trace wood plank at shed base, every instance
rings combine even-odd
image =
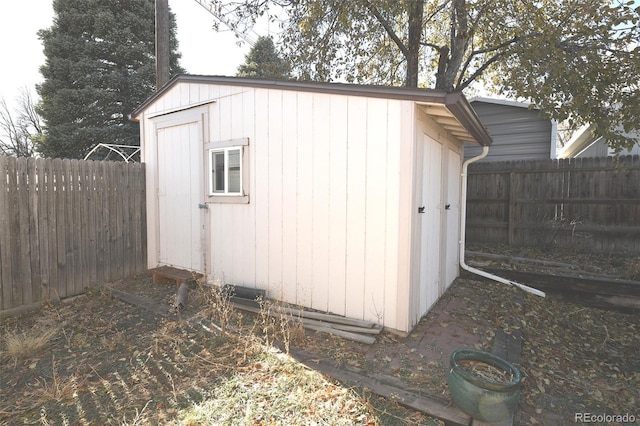
[[[232,307],[256,314],[264,314],[277,317],[281,315],[290,315],[294,318],[298,319],[304,328],[338,336],[351,340],[367,344],[374,344],[376,339],[374,335],[380,334],[382,329],[372,322],[343,317],[337,315],[306,311],[306,310],[273,305],[266,309],[259,303],[253,300],[244,299],[233,296],[229,299]]]
[[[147,271],[152,274],[153,278],[153,282],[156,283],[164,279],[175,280],[177,285],[178,285],[184,282],[188,283],[196,280],[202,277],[202,274],[187,270],[169,266],[164,265],[159,267],[153,268]]]

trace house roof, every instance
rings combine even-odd
[[[182,74],[174,77],[137,108],[130,116],[131,120],[138,120],[140,115],[145,109],[173,87],[179,83],[207,84],[228,85],[273,89],[372,97],[389,99],[412,100],[426,113],[458,139],[464,142],[471,142],[486,146],[491,145],[492,139],[488,132],[463,94],[458,92],[450,93],[441,90],[338,83],[308,82],[237,77],[194,75]]]
[[[558,153],[557,158],[570,158],[575,156],[593,143],[598,138],[594,134],[595,128],[589,124],[585,124],[574,132],[570,139]]]
[[[493,104],[523,108],[537,110],[537,108],[530,103],[511,100],[505,99],[493,98],[487,97],[477,96],[470,99],[469,100],[470,103],[479,102],[489,103]]]

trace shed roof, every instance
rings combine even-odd
[[[285,80],[261,79],[239,77],[213,76],[181,74],[174,77],[149,98],[130,115],[131,119],[138,120],[141,113],[156,100],[178,83],[209,84],[243,86],[249,87],[310,92],[372,97],[389,99],[412,100],[426,113],[458,139],[464,142],[477,143],[484,146],[491,145],[492,141],[491,137],[462,93],[458,92],[449,93],[441,90],[384,86],[347,84],[343,83],[307,82]]]

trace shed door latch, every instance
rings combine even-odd
[[[425,213],[425,206],[419,206],[418,209],[418,213]]]
[[[208,205],[206,204],[202,204],[202,203],[198,205],[199,209],[203,209],[208,210]]]

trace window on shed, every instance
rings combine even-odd
[[[214,149],[209,150],[210,156],[210,195],[243,195],[242,187],[242,169],[243,165],[242,156],[243,147],[234,146],[226,148]]]

